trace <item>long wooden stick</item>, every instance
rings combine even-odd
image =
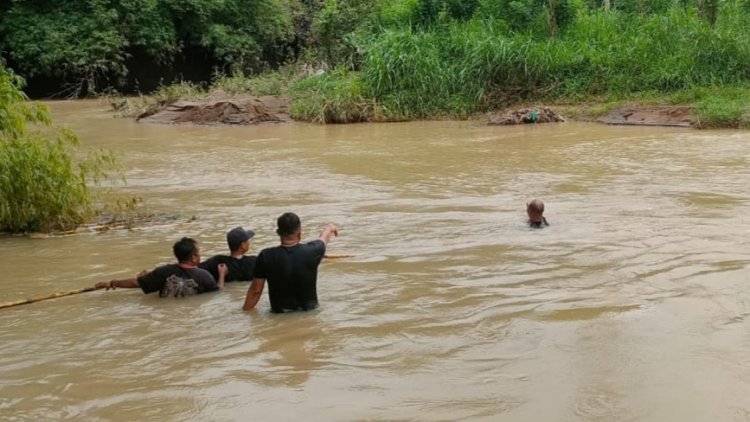
[[[43,296],[32,298],[26,299],[0,304],[0,309],[12,307],[27,304],[33,303],[45,300],[88,292],[98,290],[93,287],[87,287],[74,290],[62,292],[57,292],[53,293]]]
[[[325,253],[324,258],[329,259],[337,259],[354,257],[356,255],[350,254],[326,254]]]

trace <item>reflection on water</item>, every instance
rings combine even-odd
[[[304,417],[310,420],[594,420],[748,420],[750,401],[745,393],[750,381],[748,267],[750,133],[734,131],[705,132],[671,129],[613,127],[574,123],[518,127],[488,127],[476,122],[429,122],[342,126],[278,125],[251,127],[148,126],[110,117],[97,102],[52,103],[53,114],[79,132],[84,145],[118,149],[127,169],[128,185],[118,190],[143,197],[150,211],[196,217],[195,221],[140,229],[46,239],[0,237],[4,276],[0,289],[3,302],[60,290],[74,289],[171,261],[171,243],[185,234],[199,239],[205,256],[225,251],[225,229],[239,225],[254,229],[253,251],[276,244],[274,218],[287,210],[302,215],[304,238],[314,238],[322,225],[331,221],[343,228],[330,252],[356,254],[354,258],[323,263],[318,288],[322,308],[309,314],[270,315],[266,295],[253,313],[239,311],[248,285],[232,284],[223,292],[179,300],[146,296],[136,291],[93,292],[0,311],[0,413],[8,420],[68,419],[105,420],[243,420],[259,415],[273,421]],[[533,231],[524,224],[526,200],[543,198],[551,228]]]

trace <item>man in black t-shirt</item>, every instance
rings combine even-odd
[[[285,213],[277,219],[277,233],[282,241],[280,246],[265,249],[257,256],[253,280],[248,290],[243,309],[247,312],[255,307],[262,294],[267,279],[269,286],[269,296],[272,312],[279,313],[314,309],[318,307],[318,303],[316,287],[318,267],[325,254],[326,246],[330,241],[332,236],[338,236],[338,228],[333,225],[326,226],[321,232],[318,240],[303,244],[301,242],[301,221],[295,213]]]
[[[227,271],[227,266],[219,263],[218,270],[218,283],[208,271],[196,267],[200,260],[200,249],[196,241],[190,238],[184,237],[173,245],[173,252],[179,263],[164,265],[156,268],[150,272],[142,272],[136,278],[115,280],[95,284],[96,289],[139,288],[146,294],[158,291],[160,296],[184,296],[222,289]]]
[[[249,240],[254,236],[254,232],[241,227],[237,227],[227,232],[227,243],[230,250],[230,255],[216,255],[207,260],[200,263],[198,267],[209,271],[218,280],[218,266],[223,263],[229,268],[225,279],[226,282],[239,281],[248,281],[252,280],[256,260],[256,256],[249,255],[245,255],[250,249],[250,245]]]

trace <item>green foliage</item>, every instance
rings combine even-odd
[[[482,0],[477,8],[476,15],[484,19],[502,19],[512,31],[519,33],[554,36],[560,30],[566,28],[574,23],[579,12],[583,10],[583,4],[577,0]]]
[[[325,7],[319,13],[313,24],[313,35],[316,39],[316,45],[322,54],[322,59],[329,64],[343,64],[352,68],[357,61],[357,46],[355,33],[357,29],[364,25],[366,26],[375,9],[375,3],[371,0],[327,0]]]
[[[113,4],[116,8],[120,21],[121,34],[128,41],[128,45],[132,47],[140,47],[149,55],[160,62],[169,62],[180,49],[177,33],[178,28],[173,21],[171,10],[166,2],[158,0],[121,0]]]
[[[416,19],[414,23],[418,26],[428,27],[438,22],[445,0],[417,0],[415,14]]]
[[[682,9],[672,9],[666,14],[632,15],[617,11],[584,15],[556,39],[547,39],[531,34],[509,34],[502,26],[479,20],[420,31],[408,29],[390,29],[370,39],[364,48],[367,53],[362,64],[362,80],[388,118],[416,118],[445,113],[459,116],[533,98],[580,98],[592,95],[620,96],[635,92],[673,92],[695,86],[742,83],[750,78],[750,34],[744,30],[748,24],[746,15],[720,19],[714,29],[701,22],[696,14]]]
[[[445,0],[445,9],[447,17],[460,21],[465,21],[472,18],[479,5],[479,0]]]
[[[189,82],[182,81],[174,84],[160,86],[157,90],[148,95],[140,95],[136,97],[123,97],[114,91],[110,92],[105,96],[113,110],[121,117],[135,117],[140,118],[149,116],[161,111],[171,104],[179,100],[195,100],[205,95],[206,91],[201,87]]]
[[[246,76],[242,74],[236,74],[232,76],[220,76],[214,82],[211,88],[214,90],[220,90],[232,94],[244,94],[261,96],[264,95],[286,95],[289,90],[289,86],[300,77],[298,69],[293,66],[287,66],[275,72],[269,72],[251,76]]]
[[[0,17],[0,50],[8,52],[8,58],[25,77],[46,76],[78,84],[76,93],[86,86],[90,90],[103,86],[118,86],[127,74],[126,59],[136,49],[157,62],[167,64],[183,53],[201,56],[221,69],[248,72],[256,71],[270,65],[276,65],[292,57],[293,53],[287,47],[294,39],[293,11],[301,9],[297,0],[74,0],[63,2],[43,2],[38,0],[12,2]]]
[[[24,81],[15,74],[8,72],[0,60],[0,139],[15,139],[25,137],[28,133],[28,124],[33,123],[49,124],[49,119],[46,108],[42,104],[26,102],[26,97],[20,89]]]
[[[386,2],[377,9],[374,16],[374,20],[383,28],[410,28],[413,22],[417,21],[416,15],[417,5],[417,0],[405,0],[403,1],[394,1]]]
[[[14,2],[10,8],[0,19],[0,31],[3,35],[0,49],[8,51],[9,58],[18,64],[18,70],[28,77],[42,75],[56,77],[65,81],[75,80],[79,85],[87,82],[92,85],[95,79],[108,74],[118,77],[126,73],[124,66],[125,55],[123,49],[127,41],[117,30],[117,13],[109,8],[103,0],[86,0],[52,6],[48,3],[34,1]]]
[[[114,155],[103,151],[94,151],[83,161],[75,161],[78,138],[68,130],[42,131],[30,125],[37,124],[49,125],[50,121],[44,109],[37,105],[29,105],[20,90],[20,79],[12,75],[0,64],[0,231],[23,232],[71,228],[85,221],[92,213],[92,194],[87,183],[97,184],[108,176],[108,172],[115,164]]]
[[[691,94],[697,106],[698,125],[703,128],[719,127],[750,128],[750,87],[746,86],[739,86],[735,87],[713,87],[699,88],[692,90]]]
[[[612,3],[614,9],[625,13],[634,14],[640,14],[644,15],[649,14],[659,14],[667,12],[674,4],[675,0],[614,0]]]
[[[350,123],[377,120],[381,120],[380,113],[377,105],[371,98],[358,75],[340,67],[331,72],[298,80],[291,88],[292,105],[291,114],[293,118],[318,123]]]

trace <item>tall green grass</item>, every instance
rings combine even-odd
[[[291,116],[296,119],[319,123],[348,123],[383,120],[380,109],[358,74],[341,68],[332,71],[298,80],[291,88],[290,94],[292,103],[291,110]]]
[[[416,118],[445,113],[460,116],[526,100],[579,99],[595,95],[623,96],[640,92],[658,92],[667,94],[700,86],[720,86],[741,84],[750,81],[750,15],[726,10],[715,27],[710,27],[692,11],[674,7],[664,14],[636,15],[612,11],[583,15],[565,32],[554,38],[509,33],[504,25],[478,20],[434,27],[425,31],[406,28],[389,29],[371,37],[365,46],[361,74],[365,92],[369,91],[388,116]]]
[[[232,95],[239,94],[244,94],[261,96],[266,95],[282,95],[287,93],[289,84],[295,79],[295,74],[282,70],[275,72],[271,72],[253,76],[247,76],[243,74],[237,74],[230,76],[223,75],[217,78],[212,85],[211,90],[220,90]]]

